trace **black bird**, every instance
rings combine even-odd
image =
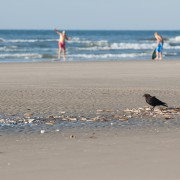
[[[160,106],[160,105],[168,107],[166,103],[161,101],[154,96],[152,96],[149,94],[144,94],[143,97],[145,97],[146,101],[149,105],[153,106],[153,110],[156,106]]]

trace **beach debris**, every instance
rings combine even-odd
[[[83,121],[87,121],[87,118],[83,117],[79,120]]]
[[[119,120],[122,121],[128,121],[130,119],[127,117],[120,117]]]
[[[28,121],[27,119],[28,123],[32,123],[35,119],[28,119]]]
[[[41,130],[40,133],[43,134],[45,133],[45,130]]]
[[[164,115],[163,117],[167,120],[170,119],[174,119],[172,117],[168,115]]]
[[[53,121],[49,121],[51,122],[47,122],[44,124],[49,125],[54,125],[56,123]]]
[[[112,126],[113,125],[115,120],[116,121],[123,121],[127,122],[132,119],[151,119],[149,120],[155,119],[170,120],[175,119],[179,119],[180,115],[180,107],[156,107],[152,112],[151,107],[147,106],[143,106],[145,107],[131,108],[127,108],[121,111],[119,110],[100,110],[102,109],[96,110],[93,114],[86,116],[83,113],[83,116],[79,115],[74,115],[66,113],[64,113],[48,115],[44,117],[36,117],[31,113],[26,113],[20,116],[21,115],[11,116],[5,116],[1,115],[0,122],[0,127],[6,126],[10,126],[13,127],[17,125],[22,125],[20,126],[29,125],[30,127],[33,125],[45,125],[52,126],[61,123],[70,122],[68,123],[75,122],[81,122],[82,120],[82,123],[89,122],[110,122]],[[42,134],[46,131],[42,130],[41,133]],[[99,112],[99,114],[95,113]]]
[[[70,135],[70,139],[72,139],[76,137],[74,135]]]
[[[52,115],[51,115],[47,118],[51,119],[55,119],[56,118]]]
[[[97,139],[97,136],[96,138],[95,134],[92,135],[88,137],[91,139]]]
[[[97,110],[98,113],[103,112],[103,110]]]
[[[77,118],[73,117],[69,117],[68,120],[71,121],[77,121]]]
[[[65,114],[67,112],[63,111],[61,112],[59,113],[61,114]]]
[[[106,110],[102,110],[105,112],[115,112],[111,109],[104,109]]]
[[[25,118],[29,118],[33,116],[33,114],[31,113],[25,113],[24,116]]]
[[[5,119],[0,119],[0,123],[4,123],[5,121]]]
[[[167,108],[162,107],[164,108],[157,108],[153,110],[155,111],[152,111],[150,107],[143,107],[139,108],[135,109],[136,108],[130,109],[126,109],[122,112],[126,112],[125,117],[128,117],[128,114],[130,114],[129,116],[133,117],[131,118],[138,117],[147,117],[145,118],[150,117],[156,118],[173,119],[174,117],[175,116],[180,115],[180,108],[176,107],[171,108],[165,107]]]

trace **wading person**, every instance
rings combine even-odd
[[[68,38],[65,31],[60,32],[56,29],[53,30],[59,35],[58,49],[59,47],[58,52],[58,59],[60,59],[61,55],[61,51],[63,54],[63,58],[65,62],[66,60],[66,45],[65,41],[68,40],[70,40],[69,36]]]

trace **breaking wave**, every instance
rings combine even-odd
[[[143,56],[147,55],[147,53],[127,53],[122,54],[79,54],[73,55],[69,55],[67,56],[73,58],[77,58],[92,59],[101,59],[114,58],[112,59],[117,58],[131,58]]]
[[[19,43],[27,43],[42,42],[54,42],[58,40],[56,39],[11,39],[9,40],[4,40],[3,42]]]
[[[21,58],[27,59],[36,58],[34,59],[41,58],[42,58],[42,55],[38,54],[25,53],[25,54],[20,53],[18,54],[0,54],[0,59],[9,58],[14,59],[18,58],[22,59]]]

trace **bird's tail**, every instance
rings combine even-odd
[[[163,106],[167,107],[169,106],[165,103],[164,102]]]

